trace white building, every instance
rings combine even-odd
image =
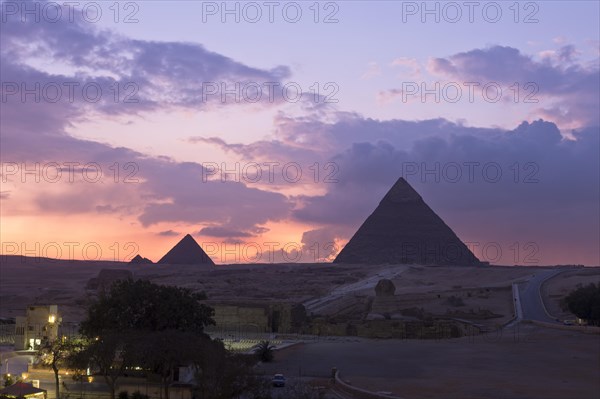
[[[44,339],[55,340],[58,336],[58,327],[61,321],[58,314],[57,305],[38,305],[27,307],[26,316],[20,316],[16,317],[15,334],[15,350],[33,350],[38,349]]]

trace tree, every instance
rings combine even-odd
[[[4,377],[4,387],[7,387],[14,384],[14,382],[12,376],[9,374],[5,374]]]
[[[213,344],[213,341],[207,336],[200,336],[194,333],[174,330],[165,330],[163,331],[151,332],[145,333],[144,339],[138,341],[139,362],[144,365],[146,369],[157,375],[160,379],[163,385],[165,398],[169,398],[169,387],[173,379],[173,372],[176,367],[184,365],[191,365],[197,363],[206,346]]]
[[[54,371],[55,385],[55,392],[56,398],[60,398],[60,388],[59,373],[60,369],[68,366],[68,360],[73,353],[81,350],[81,342],[75,339],[67,337],[63,337],[52,340],[45,339],[39,349],[37,356],[39,360],[42,364],[50,367]]]
[[[600,284],[590,283],[590,284],[576,289],[570,292],[563,300],[563,306],[578,317],[587,320],[589,324],[600,325]]]
[[[215,310],[199,302],[206,298],[206,295],[194,293],[187,289],[170,286],[163,286],[140,280],[126,280],[115,283],[107,293],[101,294],[99,298],[88,307],[86,319],[82,322],[81,333],[88,338],[90,344],[85,352],[88,360],[104,377],[114,399],[117,381],[128,367],[141,367],[160,376],[164,386],[165,398],[169,398],[169,388],[174,367],[192,361],[193,347],[211,340],[204,332],[205,326],[214,324],[213,315]]]
[[[274,353],[273,351],[275,347],[276,346],[270,345],[270,341],[266,340],[260,342],[254,350],[260,360],[264,362],[271,362],[274,357]]]
[[[135,362],[135,353],[132,347],[136,341],[135,334],[128,332],[118,333],[111,331],[103,334],[93,339],[89,340],[85,348],[81,353],[77,362],[81,365],[85,362],[96,370],[102,376],[110,391],[111,399],[115,398],[117,382],[127,368],[133,366]]]
[[[142,280],[126,280],[116,282],[107,294],[102,294],[99,299],[88,308],[87,317],[81,327],[83,333],[88,336],[93,337],[105,331],[124,331],[128,330],[149,331],[175,330],[202,333],[205,326],[215,324],[213,319],[214,309],[201,303],[207,297],[202,293],[194,293],[188,289],[171,286],[163,286]]]
[[[246,355],[237,354],[233,354],[227,351],[221,341],[216,340],[212,340],[210,344],[204,345],[202,349],[198,354],[197,361],[195,362],[197,387],[195,392],[196,396],[202,399],[227,399],[239,397],[242,393],[247,395],[245,397],[262,397],[256,395],[252,396],[248,396],[249,393],[253,394],[259,387],[257,383],[261,381],[253,374],[253,367],[255,363],[255,357]]]

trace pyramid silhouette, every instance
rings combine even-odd
[[[153,263],[150,259],[140,256],[142,255],[137,254],[134,258],[133,257],[129,263],[130,264],[153,264]]]
[[[215,265],[211,258],[207,255],[201,247],[190,234],[188,234],[182,239],[157,262],[160,264],[199,264],[206,265],[204,264]]]
[[[479,261],[451,229],[424,201],[402,176],[387,193],[373,213],[369,216],[335,259],[334,263],[392,264],[479,265]]]

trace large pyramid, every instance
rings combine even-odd
[[[475,265],[480,263],[468,248],[432,209],[424,202],[422,198],[408,183],[404,178],[400,178],[388,192],[373,213],[369,216],[335,259],[333,263],[396,264]]]
[[[194,239],[191,235],[187,234],[184,238],[179,241],[173,248],[158,261],[159,264],[190,264],[215,265],[211,258],[207,255],[201,247]]]

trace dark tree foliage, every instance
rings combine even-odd
[[[88,340],[88,344],[82,355],[104,378],[114,399],[118,380],[128,368],[141,367],[149,372],[159,375],[163,383],[165,398],[169,399],[169,388],[173,375],[173,369],[180,365],[195,364],[203,346],[212,346],[213,342],[204,332],[204,326],[214,324],[213,316],[214,310],[200,302],[205,296],[183,288],[157,285],[143,280],[126,280],[115,283],[107,293],[101,295],[98,300],[89,306],[86,319],[82,322],[81,332]]]
[[[207,335],[173,330],[164,330],[146,333],[143,339],[138,340],[135,346],[139,362],[145,366],[148,371],[158,376],[162,382],[165,392],[165,397],[168,397],[168,387],[171,381],[173,368],[183,365],[196,365],[200,363],[210,349],[220,344],[220,342],[213,341]]]
[[[600,325],[600,284],[589,283],[591,284],[578,288],[571,292],[564,298],[563,303],[566,307],[571,312],[581,319],[585,319],[589,324],[596,325]]]
[[[104,332],[102,335],[88,341],[88,345],[85,348],[72,362],[81,364],[84,360],[101,374],[110,390],[111,398],[115,397],[117,381],[123,374],[126,369],[136,364],[137,358],[137,352],[134,345],[138,340],[139,335],[131,332],[125,333]]]
[[[234,354],[226,351],[222,343],[218,341],[213,341],[216,345],[205,345],[198,359],[197,365],[196,377],[198,384],[195,393],[196,397],[200,399],[226,399],[235,398],[242,394],[252,393],[260,388],[260,383],[262,380],[253,375],[252,368],[255,362],[254,356]],[[265,397],[253,395],[252,397]]]
[[[130,330],[153,331],[175,330],[202,333],[206,325],[215,325],[212,317],[214,313],[213,309],[199,302],[207,297],[203,294],[192,293],[189,289],[171,286],[163,286],[142,280],[125,280],[115,283],[107,294],[101,295],[99,299],[89,307],[87,317],[81,327],[82,333],[89,337],[94,337],[104,331],[126,331]]]

